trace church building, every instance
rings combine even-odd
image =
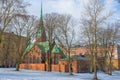
[[[58,44],[53,43],[51,47],[50,48],[50,44],[46,37],[46,34],[45,29],[43,23],[42,6],[41,7],[41,11],[40,20],[39,24],[37,28],[36,38],[35,42],[30,44],[27,48],[24,55],[23,59],[23,63],[21,65],[20,63],[20,68],[22,69],[26,69],[39,70],[46,71],[50,70],[47,68],[49,68],[48,66],[50,66],[50,68],[51,71],[68,72],[69,70],[68,63],[68,59],[67,54],[64,53],[66,53],[62,47],[57,45]],[[90,53],[89,49],[88,49],[84,47],[76,47],[78,48],[74,47],[76,48],[71,48],[71,52],[72,60],[71,66],[72,72],[86,72],[90,71],[91,64],[90,57]],[[116,69],[120,69],[120,46],[119,48],[118,46],[114,48],[114,52],[112,56],[113,56],[113,67]],[[104,68],[104,64],[106,64],[104,59],[102,58],[104,57],[100,57],[102,54],[102,48],[98,48],[99,52],[97,58],[98,59],[97,64],[98,64],[97,67],[98,69],[103,70]],[[103,50],[105,50],[104,48]]]
[[[41,12],[40,21],[38,27],[37,26],[36,40],[35,42],[30,44],[27,48],[24,55],[25,55],[24,57],[23,64],[20,65],[20,68],[31,69],[40,70],[44,70],[44,71],[48,70],[48,63],[50,59],[50,65],[52,70],[53,70],[52,67],[53,69],[52,65],[54,65],[54,69],[56,65],[58,68],[57,70],[59,70],[59,65],[57,65],[59,60],[63,58],[65,58],[65,56],[60,48],[54,43],[53,42],[51,53],[49,51],[50,47],[49,46],[49,42],[46,38],[45,27],[44,29],[43,22],[42,7],[41,5]]]

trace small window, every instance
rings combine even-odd
[[[42,55],[41,60],[42,60],[41,63],[45,63],[45,57],[46,56]]]
[[[34,56],[33,59],[33,63],[36,63],[36,56]]]
[[[39,57],[37,59],[37,63],[40,63],[41,61]]]
[[[33,63],[32,60],[31,56],[30,59],[30,63]]]
[[[58,58],[55,57],[54,60],[54,64],[58,64]]]
[[[26,56],[24,60],[24,63],[28,63],[28,57]]]

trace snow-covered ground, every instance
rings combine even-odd
[[[73,76],[69,76],[68,73],[51,72],[40,71],[30,70],[23,70],[23,69],[19,71],[15,71],[15,68],[0,68],[0,80],[92,80],[93,76],[93,74],[89,73],[74,73],[74,74]],[[98,78],[101,80],[120,80],[120,71],[114,71],[112,76],[110,76],[101,72],[98,72]]]

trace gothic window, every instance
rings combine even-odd
[[[42,55],[41,60],[43,61],[40,63],[45,63],[45,56]]]
[[[54,59],[54,64],[58,64],[58,58],[56,56]]]
[[[37,63],[40,63],[41,61],[39,57],[36,59],[38,60]]]
[[[36,63],[36,56],[34,56],[33,59],[33,63]]]
[[[31,56],[30,59],[30,63],[33,63],[32,58]]]
[[[26,55],[24,62],[24,63],[28,63],[28,57]]]

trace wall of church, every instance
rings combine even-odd
[[[25,62],[25,64],[21,64],[20,68],[25,69],[26,69],[41,70],[46,71],[48,67],[47,61],[44,63],[38,62],[36,59],[34,62],[34,57],[35,55],[38,59],[39,56],[40,60],[42,56],[43,56],[41,52],[37,46],[35,46],[35,47],[31,49],[30,53],[28,55],[29,58],[32,58],[28,60],[28,61],[27,65]],[[52,57],[51,60],[52,61],[51,68],[52,71],[67,72],[69,71],[68,65],[68,61],[65,60],[61,60],[61,55],[56,54],[52,54],[51,57]],[[73,60],[72,63],[72,68],[71,68],[73,72],[88,72],[90,69],[90,61],[86,60]],[[112,60],[113,64],[113,69],[120,69],[119,66],[119,64],[120,60],[116,59],[114,59]],[[98,60],[98,65],[97,65],[100,70],[104,69],[104,60],[100,58],[100,60]],[[76,53],[80,53],[84,52],[82,53],[87,53],[87,50],[84,49],[82,52],[82,49],[80,49],[76,51],[78,52]],[[56,56],[58,58],[58,62],[56,64],[55,60]],[[114,54],[117,54],[116,50],[118,49],[116,48],[115,47]],[[99,51],[100,53],[100,48]],[[47,56],[46,57],[47,59]]]

